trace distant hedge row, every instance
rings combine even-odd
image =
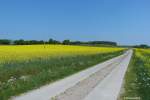
[[[73,45],[99,45],[97,44],[110,45],[117,46],[117,43],[116,42],[106,41],[87,41],[89,42],[75,41],[65,40],[61,42],[62,41],[58,41],[53,39],[49,39],[48,41],[40,40],[22,40],[24,39],[16,40],[12,40],[4,39],[0,39],[0,45],[25,45],[40,44],[58,44]]]

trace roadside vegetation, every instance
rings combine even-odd
[[[22,46],[21,45],[17,46],[0,46],[0,96],[0,100],[8,100],[11,96],[15,96],[26,91],[38,88],[43,85],[48,84],[57,80],[85,69],[101,62],[114,57],[122,54],[124,50],[123,48],[117,48],[95,47],[78,46],[54,45],[26,45]]]
[[[132,99],[137,100],[150,100],[150,49],[137,49],[133,50],[135,51],[134,53],[131,61],[130,64],[126,73],[124,87],[124,91],[122,95],[121,96],[121,100],[128,100]]]
[[[71,45],[79,45],[94,46],[105,46],[103,47],[108,46],[113,47],[117,46],[117,43],[116,42],[108,41],[72,41],[67,39],[67,40],[60,41],[52,39],[51,37],[48,41],[44,40],[22,40],[24,39],[16,40],[12,40],[4,39],[0,39],[0,45],[33,45],[37,44],[35,45],[40,44],[56,44]]]

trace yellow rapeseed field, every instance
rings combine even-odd
[[[93,66],[104,61],[120,55],[123,53],[124,48],[102,47],[94,47],[82,46],[60,45],[12,45],[10,46],[0,46],[0,100],[7,100],[12,96],[18,95],[25,92],[36,88],[47,84],[58,80],[66,77],[80,71]]]
[[[78,46],[61,45],[22,45],[18,46],[0,46],[0,63],[2,63],[6,61],[11,61],[18,60],[16,61],[20,60],[19,61],[32,59],[35,58],[42,58],[53,57],[68,56],[85,55],[101,53],[107,53],[121,50],[124,48],[119,48],[97,47]]]
[[[137,51],[135,52],[137,57],[139,57],[144,60],[147,59],[146,56],[142,55],[145,54],[150,54],[150,49],[134,49]]]

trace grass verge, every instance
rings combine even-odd
[[[133,55],[132,59],[129,65],[128,69],[126,73],[124,85],[124,91],[119,100],[132,100],[130,99],[139,100],[150,100],[150,59],[149,61],[150,57],[150,54],[135,50],[134,54]],[[137,54],[140,53],[140,56]]]

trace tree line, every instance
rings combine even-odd
[[[47,40],[49,41],[39,40],[25,40],[21,39],[17,40],[1,39],[0,40],[0,45],[27,45],[42,44],[57,44],[72,45],[108,45],[117,46],[117,43],[116,42],[106,41],[90,41],[86,42],[80,41],[76,41],[66,40],[60,41],[52,39]]]
[[[145,49],[150,48],[150,46],[149,46],[145,44],[140,44],[142,45],[136,45],[132,47],[137,48],[144,48]]]

